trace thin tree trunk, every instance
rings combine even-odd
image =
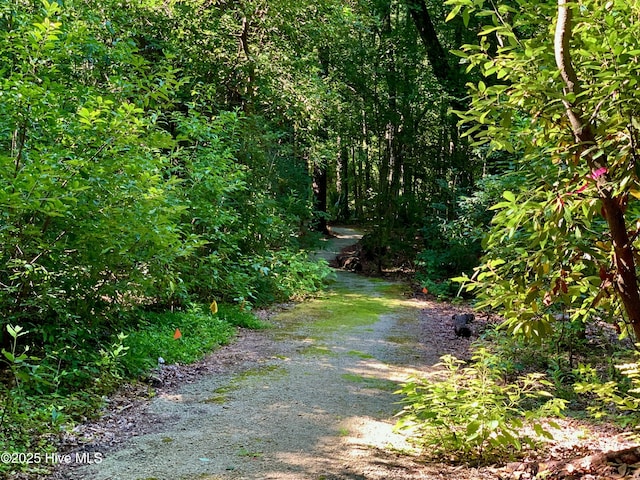
[[[248,66],[248,71],[243,101],[243,111],[250,113],[253,108],[253,102],[255,90],[255,63],[252,57],[249,46],[249,33],[251,26],[250,20],[245,16],[242,20],[242,31],[239,37],[239,51],[242,51],[246,59]]]
[[[316,230],[326,235],[330,234],[327,223],[328,212],[327,207],[328,183],[328,167],[324,161],[319,160],[315,160],[313,166],[313,181],[314,203],[314,208],[316,212]],[[326,77],[329,69],[329,58],[326,49],[320,49],[318,53],[318,60],[321,67],[321,76]],[[329,136],[326,127],[322,126],[317,136],[323,141],[327,140]]]
[[[349,159],[347,145],[341,145],[340,149],[338,166],[337,171],[338,178],[337,187],[339,196],[338,201],[338,217],[343,221],[347,221],[350,215],[349,208],[349,182],[348,161]]]
[[[324,234],[329,234],[329,232],[326,218],[327,206],[327,173],[326,166],[314,163],[313,178],[314,204],[315,209],[319,214],[317,218],[316,230]]]

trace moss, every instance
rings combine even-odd
[[[226,395],[215,395],[205,400],[204,399],[204,403],[218,404],[222,404],[227,402],[228,398]]]
[[[333,356],[337,356],[336,352],[332,351],[328,347],[319,345],[310,345],[299,350],[299,352],[304,355],[316,355]]]
[[[355,350],[351,350],[347,352],[347,355],[364,359],[370,359],[374,358],[374,356],[370,354],[363,352]]]
[[[352,328],[374,324],[381,315],[390,313],[405,302],[399,294],[401,286],[380,281],[374,282],[370,292],[354,293],[358,288],[343,287],[334,289],[321,298],[299,305],[293,309],[278,315],[278,321],[285,323],[297,323],[296,319],[303,319],[316,332],[321,331],[327,333],[346,328]]]
[[[254,459],[259,458],[263,456],[263,452],[259,451],[257,451],[249,450],[243,447],[241,447],[238,452],[238,456],[245,457],[249,457]]]
[[[203,403],[221,404],[227,402],[228,398],[228,394],[241,388],[241,383],[251,378],[272,374],[281,375],[286,375],[287,371],[283,367],[276,365],[263,365],[258,367],[247,370],[233,377],[230,382],[215,389],[212,396],[204,400]]]
[[[368,388],[386,391],[395,391],[399,388],[399,384],[395,382],[389,380],[372,377],[353,374],[348,373],[340,376],[347,381],[353,383],[357,383],[361,385],[365,388]]]

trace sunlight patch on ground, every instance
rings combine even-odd
[[[351,475],[358,474],[350,468],[360,464],[360,460],[370,457],[372,449],[391,453],[396,452],[412,455],[417,454],[414,448],[409,444],[404,436],[393,431],[393,424],[366,417],[357,416],[343,420],[339,425],[338,436],[323,437],[319,439],[319,449],[325,453],[320,462],[317,455],[312,455],[308,452],[277,452],[276,457],[276,463],[281,463],[289,471],[273,470],[265,475],[265,479],[291,480],[303,478],[325,478],[323,474],[331,472],[326,478],[334,478],[335,472]]]
[[[349,447],[348,453],[350,457],[364,456],[368,455],[366,449],[358,448],[363,446],[385,450],[399,451],[407,453],[411,452],[415,453],[415,450],[407,440],[406,436],[394,431],[394,424],[366,417],[353,417],[346,420],[341,423],[341,428],[349,431],[350,435],[344,438],[345,444]]]
[[[168,402],[179,403],[183,403],[184,399],[182,394],[174,394],[161,393],[157,398]]]
[[[441,370],[433,368],[429,371],[419,370],[415,368],[396,365],[390,365],[374,360],[363,360],[354,367],[347,369],[347,372],[365,377],[372,377],[400,384],[406,382],[411,378],[432,379],[437,379],[441,374]]]

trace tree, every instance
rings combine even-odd
[[[309,134],[317,122],[325,92],[308,58],[296,57],[292,35],[279,35],[313,4],[269,9],[264,2],[229,3],[218,8],[200,0],[187,0],[169,5],[151,0],[133,5],[109,0],[96,4],[21,0],[0,5],[0,57],[4,66],[0,74],[0,216],[0,304],[6,314],[2,321],[23,325],[45,342],[64,342],[65,334],[56,334],[64,324],[85,341],[100,342],[130,310],[147,307],[180,306],[192,301],[209,301],[212,297],[240,302],[264,303],[293,295],[302,284],[318,288],[317,277],[301,251],[303,226],[311,219],[311,177],[308,166]]]
[[[572,11],[576,6],[568,6],[566,0],[558,0],[558,10],[554,46],[556,63],[565,85],[563,103],[574,137],[576,146],[575,153],[580,156],[592,172],[599,172],[599,175],[591,174],[596,184],[597,195],[602,205],[602,214],[607,222],[613,249],[613,263],[610,274],[613,285],[624,306],[627,316],[637,337],[640,338],[640,294],[638,287],[636,261],[633,243],[627,229],[627,222],[625,215],[628,205],[629,190],[616,191],[616,185],[612,183],[609,171],[610,162],[606,146],[602,144],[603,138],[597,138],[595,132],[596,127],[594,123],[598,115],[596,110],[585,110],[578,99],[582,93],[581,83],[573,66],[570,49],[573,28],[572,21]]]
[[[469,112],[458,112],[477,146],[488,143],[493,148],[516,152],[522,159],[515,173],[523,181],[520,191],[504,192],[504,201],[495,206],[494,228],[487,239],[485,263],[468,282],[468,288],[479,290],[484,304],[506,309],[507,324],[514,330],[542,336],[555,320],[554,313],[567,312],[577,321],[589,321],[596,316],[615,320],[622,315],[640,339],[640,304],[636,266],[639,230],[640,197],[638,137],[640,102],[637,87],[640,61],[638,7],[636,2],[584,0],[570,4],[560,0],[557,5],[529,1],[492,3],[451,0],[452,16],[461,12],[490,20],[479,30],[479,44],[465,45],[459,53],[469,70],[476,69],[487,79],[469,86],[472,100]]]
[[[444,205],[447,213],[453,216],[455,211],[455,196],[452,191],[461,191],[473,184],[476,157],[465,147],[465,141],[460,141],[455,123],[447,108],[462,93],[459,69],[452,61],[450,67],[441,70],[442,61],[448,65],[452,57],[446,50],[456,42],[460,29],[442,28],[442,22],[434,24],[427,9],[418,11],[419,4],[415,2],[380,0],[358,3],[341,16],[346,26],[346,34],[336,36],[327,50],[327,80],[340,97],[335,116],[328,117],[332,140],[341,147],[334,155],[329,171],[330,205],[336,205],[335,213],[354,212],[377,225],[376,233],[372,237],[380,243],[379,249],[386,248],[390,231],[418,229],[424,218]],[[349,190],[331,191],[331,185],[342,185],[348,176],[352,180]],[[444,14],[434,1],[428,5],[444,20]],[[430,27],[429,36],[423,35],[425,21]],[[457,78],[457,90],[451,86]]]
[[[424,0],[406,0],[407,7],[415,24],[425,48],[425,52],[435,76],[443,86],[454,98],[455,103],[459,108],[461,105],[461,98],[464,94],[463,88],[466,76],[457,63],[451,62],[451,56],[448,51],[444,48],[439,38],[427,6]]]

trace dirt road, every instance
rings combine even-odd
[[[261,480],[414,479],[455,478],[436,465],[423,465],[410,455],[410,447],[402,436],[393,432],[394,414],[400,409],[398,396],[393,394],[399,383],[418,373],[429,373],[442,351],[432,326],[425,329],[423,314],[435,305],[404,296],[400,285],[337,271],[337,280],[322,298],[294,306],[271,318],[274,328],[256,332],[246,332],[238,342],[215,353],[206,361],[215,364],[220,358],[233,359],[208,370],[195,381],[177,388],[162,389],[143,411],[145,427],[117,449],[102,452],[102,463],[67,469],[61,478],[102,480],[251,479]],[[356,241],[357,232],[338,229],[338,237],[329,244],[325,255],[331,256],[343,246]],[[429,316],[438,328],[451,313],[439,311]],[[482,475],[470,476],[467,470],[464,478],[489,478]]]

